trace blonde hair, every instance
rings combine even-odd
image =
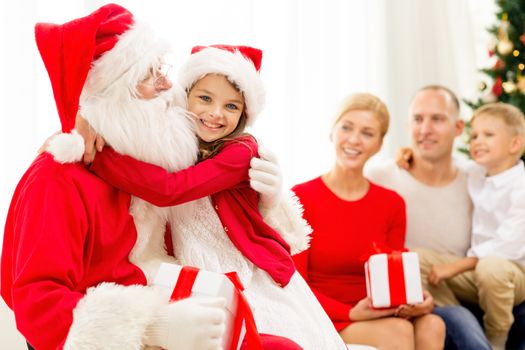
[[[384,102],[374,95],[367,93],[354,93],[343,99],[339,107],[338,113],[335,116],[332,126],[335,126],[339,121],[343,115],[350,111],[359,110],[374,112],[379,122],[380,126],[381,137],[384,137],[388,130],[389,126],[389,118],[390,120],[389,112]]]
[[[495,103],[489,103],[475,110],[471,119],[470,123],[480,116],[498,119],[504,122],[511,132],[512,136],[519,136],[522,140],[522,146],[518,156],[522,156],[525,150],[525,116],[522,111],[513,105],[506,103],[499,102]]]

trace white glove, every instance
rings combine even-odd
[[[173,302],[166,306],[159,309],[154,320],[146,329],[144,343],[150,346],[159,346],[167,350],[220,350],[223,336],[225,331],[225,322],[226,318],[225,309],[225,298],[194,298],[190,297],[179,301]]]
[[[261,209],[269,210],[277,205],[281,199],[282,181],[281,171],[275,155],[267,149],[261,146],[259,150],[260,159],[255,157],[251,159],[249,174],[251,187],[256,191],[260,193],[260,201]]]

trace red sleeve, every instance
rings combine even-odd
[[[309,249],[293,256],[292,257],[296,266],[297,271],[300,273],[310,287],[312,291],[327,314],[332,321],[332,322],[341,321],[349,321],[349,316],[352,306],[341,302],[325,295],[310,284],[308,273],[309,269],[308,267]]]
[[[406,209],[404,200],[400,196],[396,195],[392,204],[393,210],[391,214],[391,218],[389,228],[387,234],[387,243],[390,248],[397,250],[403,249],[405,245],[406,231]]]
[[[56,349],[62,347],[73,319],[73,310],[84,294],[77,291],[78,282],[82,277],[84,269],[81,259],[84,249],[86,219],[82,204],[73,184],[63,178],[64,173],[46,174],[44,180],[33,179],[31,185],[16,191],[15,196],[19,199],[9,212],[5,233],[8,238],[5,242],[4,251],[9,250],[13,259],[11,267],[12,277],[11,300],[18,328],[36,349]]]
[[[248,173],[251,158],[257,155],[257,145],[253,138],[243,138],[227,143],[218,154],[195,165],[179,171],[171,173],[161,167],[119,154],[110,148],[106,148],[95,157],[91,170],[108,183],[122,190],[158,206],[170,206],[180,204],[211,195],[224,190],[234,188],[248,178]]]

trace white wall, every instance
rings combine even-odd
[[[0,299],[0,349],[18,350],[27,349],[27,347],[24,339],[16,329],[13,314],[2,299]]]

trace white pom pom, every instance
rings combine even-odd
[[[62,164],[67,163],[72,163],[77,162],[81,160],[83,156],[85,148],[84,143],[84,139],[74,130],[70,133],[62,133],[55,136],[51,138],[46,149],[47,152],[53,155],[55,161]]]

